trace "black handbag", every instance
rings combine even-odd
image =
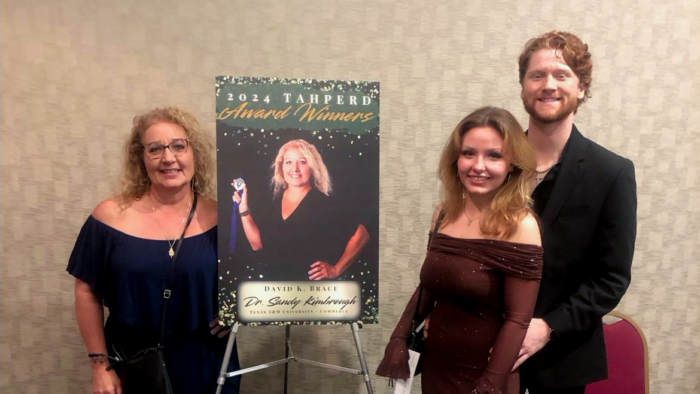
[[[418,325],[417,323],[419,310],[421,304],[423,288],[421,284],[420,287],[416,306],[411,323],[411,332],[407,340],[407,345],[409,350],[412,350],[422,355],[425,350],[425,345],[424,326],[417,330],[416,329]],[[428,249],[429,251],[436,233],[438,232],[445,215],[445,211],[441,211],[436,222],[436,224],[429,241]],[[420,357],[417,364],[414,376],[418,375],[422,372],[423,366],[423,357]]]
[[[423,358],[422,356],[425,350],[425,346],[424,327],[422,327],[418,330],[416,330],[416,319],[418,311],[418,306],[420,305],[422,293],[422,285],[419,291],[418,303],[416,307],[416,311],[414,313],[414,317],[412,320],[411,333],[407,339],[407,343],[408,349],[416,352],[422,354],[418,361],[415,371],[414,376],[418,375],[422,372],[423,366]]]
[[[145,349],[137,353],[132,357],[127,359],[123,359],[123,354],[117,356],[120,361],[115,362],[109,367],[116,371],[120,379],[123,394],[171,394],[173,393],[163,356],[163,347],[160,345],[156,347]]]
[[[116,344],[112,346],[116,356],[108,369],[114,369],[119,377],[121,382],[123,394],[173,394],[172,388],[164,360],[163,349],[167,305],[172,293],[170,286],[173,265],[176,260],[186,231],[192,221],[197,204],[197,194],[195,193],[187,222],[181,236],[178,241],[168,269],[163,296],[163,303],[159,330],[160,332],[159,342],[157,346],[139,351],[128,359]]]

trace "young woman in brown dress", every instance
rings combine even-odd
[[[420,274],[420,285],[413,295],[392,335],[376,374],[403,380],[409,376],[407,340],[422,287],[417,325],[429,316],[429,333],[423,358],[422,388],[424,393],[518,393],[517,373],[511,373],[532,315],[539,287],[543,257],[538,223],[532,212],[530,196],[536,164],[534,153],[516,119],[506,110],[486,106],[470,114],[457,125],[447,142],[440,160],[439,176],[442,183],[442,204],[434,211],[433,228],[441,211],[445,217],[435,234]]]

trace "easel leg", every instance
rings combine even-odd
[[[228,367],[230,360],[231,355],[236,338],[236,335],[238,330],[239,324],[235,323],[230,332],[224,357],[222,365],[220,371],[220,375],[217,381],[217,385],[216,394],[221,394],[225,381]]]
[[[286,324],[285,329],[285,359],[288,359],[290,357],[291,343],[291,326]],[[288,388],[289,363],[285,363],[284,386],[284,394],[287,394]]]
[[[362,374],[366,384],[368,394],[373,394],[373,391],[370,379],[370,377],[365,356],[363,351],[359,334],[359,327],[357,322],[353,322],[351,325],[351,328],[361,366]]]
[[[220,372],[220,376],[217,380],[217,385],[216,394],[221,394],[226,379],[231,377],[238,376],[284,363],[285,364],[284,393],[287,394],[289,378],[289,373],[288,364],[291,362],[297,362],[316,366],[357,375],[362,375],[366,385],[368,394],[374,394],[366,361],[359,335],[359,324],[355,322],[351,324],[351,328],[361,366],[361,370],[352,369],[348,368],[295,357],[291,348],[291,325],[285,325],[285,359],[275,361],[235,371],[229,372],[227,370],[239,326],[238,322],[232,327]]]

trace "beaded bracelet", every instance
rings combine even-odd
[[[108,356],[103,353],[89,353],[88,355],[91,364],[95,365],[99,364],[100,365],[107,364],[109,361]]]

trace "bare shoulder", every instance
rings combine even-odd
[[[509,241],[527,244],[541,245],[540,225],[536,217],[531,213],[527,213],[519,222],[517,231],[515,233],[509,240]]]
[[[198,201],[197,214],[200,222],[203,229],[206,230],[214,226],[218,223],[218,201],[207,196],[199,196]]]
[[[214,199],[207,196],[198,196],[198,208],[201,214],[216,214],[218,210],[218,202]]]
[[[101,222],[114,227],[123,217],[125,209],[117,197],[112,197],[101,202],[94,208],[92,215],[94,218]]]
[[[443,204],[442,203],[437,205],[434,211],[431,223],[431,230],[434,230],[435,227],[439,216],[443,208]]]

